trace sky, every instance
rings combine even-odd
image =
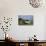
[[[29,20],[32,20],[33,18],[33,16],[31,15],[19,15],[18,18],[21,18],[27,20],[25,19]]]

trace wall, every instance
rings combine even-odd
[[[35,34],[37,35],[37,37],[39,40],[44,40],[45,39],[44,34],[45,33],[44,30],[46,29],[44,27],[45,27],[44,25],[45,25],[45,21],[44,20],[45,20],[45,16],[44,15],[46,15],[45,12],[46,12],[46,8],[44,8],[45,6],[44,7],[40,7],[40,8],[33,8],[30,5],[28,0],[0,0],[0,15],[1,17],[6,16],[6,17],[13,17],[13,22],[12,22],[12,25],[10,31],[7,32],[10,33],[10,35],[12,35],[13,37],[16,38],[17,40],[26,40],[29,39],[29,37],[31,37]],[[33,15],[34,24],[32,26],[20,26],[18,25],[18,15]],[[0,39],[4,38],[2,36],[0,36]],[[0,34],[2,35],[1,33]],[[2,32],[2,31],[1,31]]]
[[[44,32],[44,39],[46,39],[46,14],[45,16],[45,20],[44,20],[45,22],[44,27],[45,25]]]

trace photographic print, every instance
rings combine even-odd
[[[18,18],[18,24],[21,25],[33,25],[33,16],[31,15],[19,15]]]

